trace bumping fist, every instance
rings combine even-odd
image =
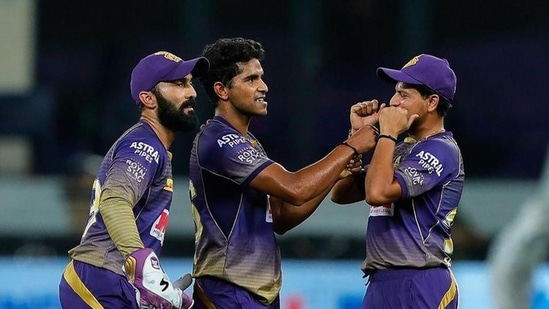
[[[170,309],[187,309],[192,307],[194,303],[191,297],[185,294],[182,289],[173,285],[161,266],[158,258],[152,249],[148,248],[144,248],[132,252],[126,259],[124,266],[124,270],[129,282],[139,291],[139,303],[141,308]]]
[[[378,112],[382,110],[386,105],[385,103],[381,104],[376,99],[369,101],[365,101],[357,103],[351,106],[350,113],[351,132],[354,133],[362,127],[366,125],[370,125],[373,126],[377,124],[379,119],[379,115]]]
[[[377,99],[372,99],[374,100],[368,101],[358,102],[351,107],[351,113],[354,113],[360,116],[365,116],[373,114],[373,113],[378,111],[380,105]]]

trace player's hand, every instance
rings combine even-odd
[[[378,132],[377,128],[372,125],[365,125],[353,134],[346,140],[346,144],[354,148],[358,154],[366,153],[367,152],[374,148],[377,142]]]
[[[389,107],[383,109],[379,114],[379,120],[380,130],[381,134],[387,134],[396,137],[402,133],[408,130],[413,123],[419,116],[418,114],[409,115],[407,110],[399,107]]]
[[[143,248],[133,252],[125,259],[124,270],[129,282],[139,291],[139,303],[141,308],[170,309],[187,309],[192,307],[194,303],[191,297],[185,294],[182,289],[173,285],[161,265],[158,258],[152,249],[148,248]]]
[[[346,167],[340,174],[339,179],[342,179],[351,175],[361,173],[362,169],[362,155],[358,155],[358,156],[352,158],[349,162]]]
[[[385,103],[381,104],[375,98],[374,100],[368,101],[359,102],[351,106],[350,110],[350,114],[351,134],[352,134],[361,128],[366,125],[374,126],[378,123],[379,117],[379,113],[386,105]]]

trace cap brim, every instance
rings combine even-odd
[[[192,70],[193,78],[202,76],[206,73],[208,72],[210,66],[209,65],[209,61],[204,57],[201,57],[193,59],[190,61],[195,61],[194,66]]]
[[[209,70],[209,63],[207,59],[203,57],[200,57],[192,59],[186,61],[182,61],[179,65],[168,74],[163,77],[161,81],[172,81],[181,79],[185,78],[188,74],[192,73],[193,78],[200,76],[205,73]]]
[[[391,69],[387,68],[379,67],[376,71],[377,76],[383,80],[387,82],[389,82],[395,84],[398,82],[402,82],[415,85],[419,85],[423,84],[422,82],[399,70]]]

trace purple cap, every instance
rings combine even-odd
[[[141,59],[132,71],[130,85],[132,98],[138,103],[140,102],[139,95],[140,91],[150,91],[157,83],[165,81],[172,81],[182,79],[190,73],[195,77],[201,76],[209,70],[209,63],[207,59],[203,57],[196,58],[186,61],[175,55],[169,52],[163,51],[158,51]]]
[[[421,54],[413,58],[399,70],[380,67],[376,70],[377,75],[383,80],[394,83],[398,82],[402,82],[415,85],[424,85],[449,101],[453,100],[456,89],[457,78],[454,72],[450,67],[448,61],[428,54]]]

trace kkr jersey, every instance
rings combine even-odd
[[[394,158],[395,176],[402,189],[402,195],[399,201],[389,204],[370,208],[366,239],[366,258],[362,267],[366,275],[381,269],[402,267],[421,268],[442,266],[450,268],[453,249],[450,229],[457,211],[464,184],[464,171],[462,157],[458,146],[451,132],[443,132],[417,142],[410,138],[397,145]]]
[[[169,213],[173,192],[173,185],[171,159],[171,155],[161,142],[151,127],[145,121],[140,121],[124,133],[112,146],[104,158],[96,179],[93,185],[90,210],[88,221],[79,245],[69,251],[69,256],[74,259],[111,270],[116,273],[123,275],[122,268],[124,258],[118,250],[110,237],[103,220],[99,207],[101,193],[107,189],[112,190],[116,195],[125,199],[134,205],[133,209],[138,231],[145,247],[153,249],[159,256],[168,223]]]
[[[205,124],[195,138],[190,159],[190,194],[195,225],[195,253],[193,267],[194,277],[213,276],[235,284],[257,295],[263,303],[271,303],[278,295],[281,287],[280,252],[273,229],[268,195],[247,186],[263,169],[273,163],[267,156],[260,143],[249,133],[249,140],[222,118],[217,116]]]

